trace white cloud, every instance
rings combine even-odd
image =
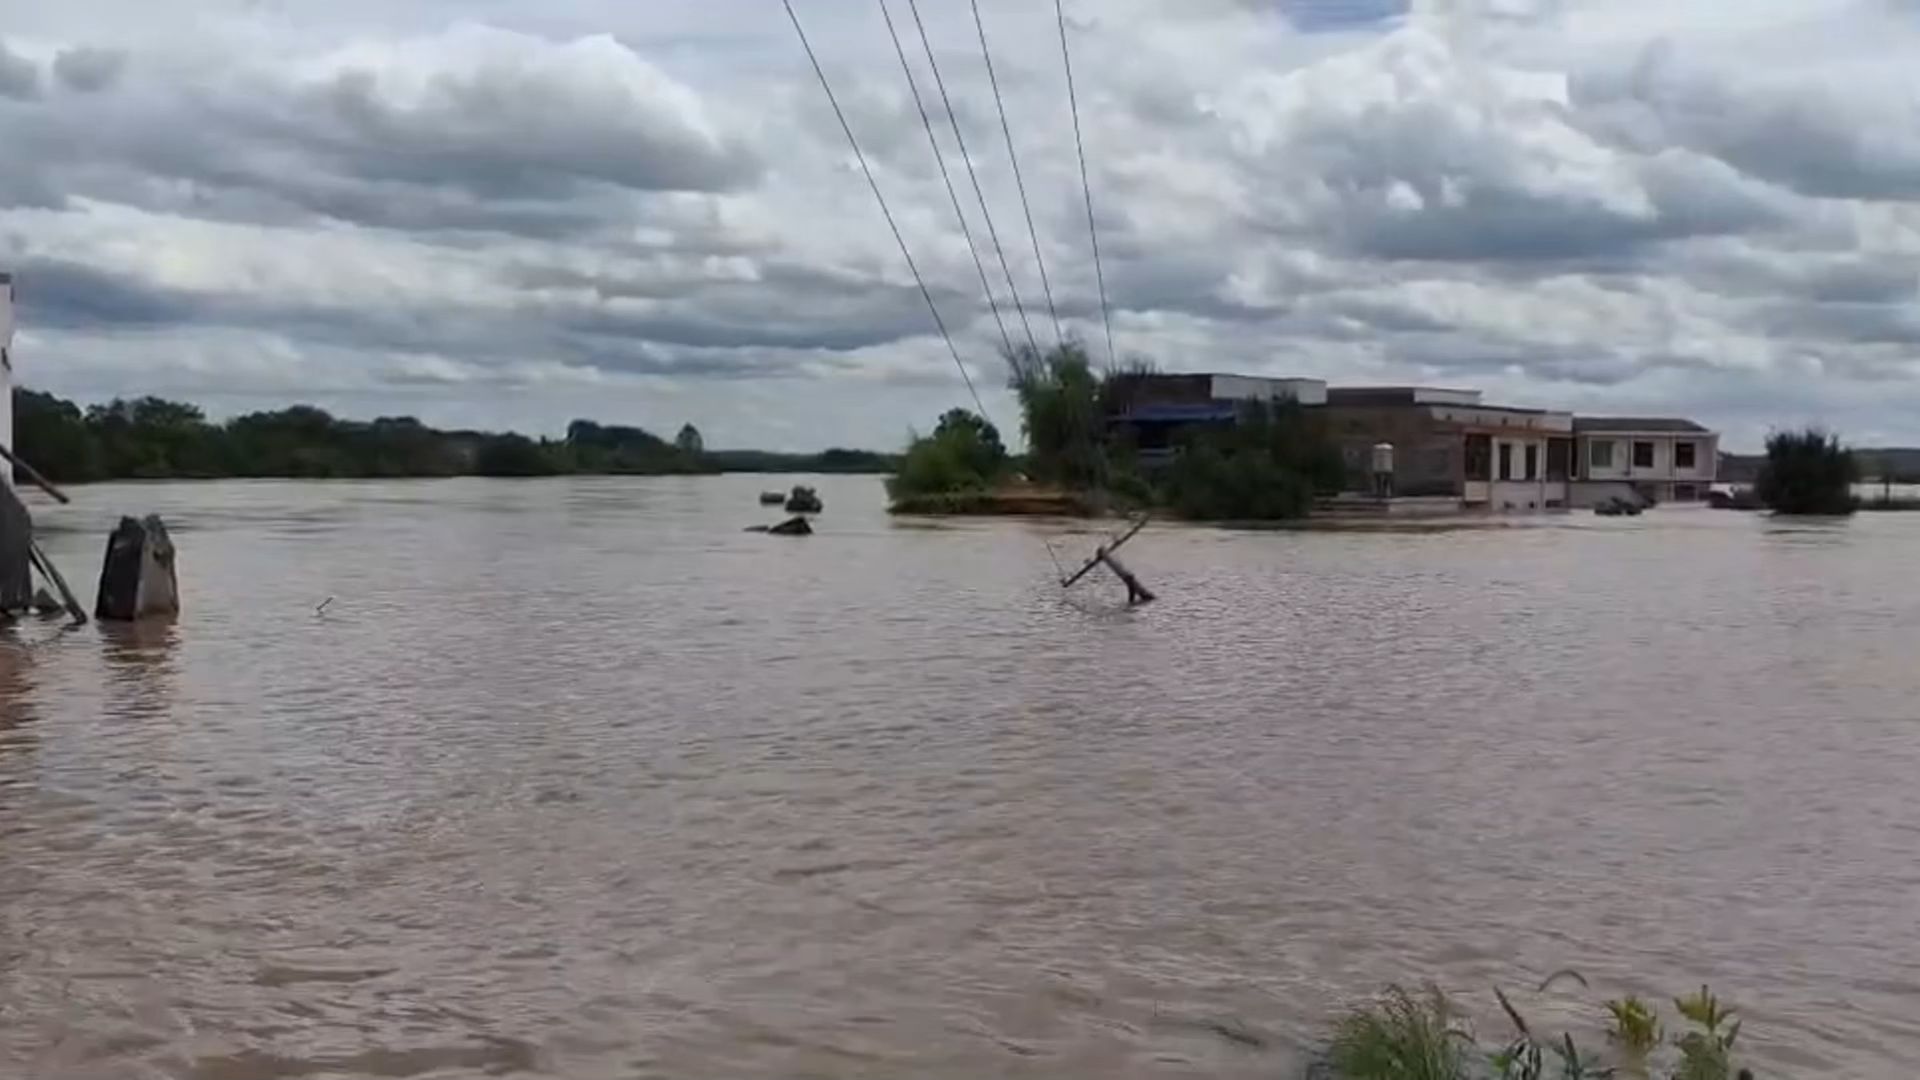
[[[559,429],[572,411],[669,428],[691,418],[717,443],[891,443],[965,394],[785,20],[741,18],[730,5],[617,5],[608,0],[346,3],[302,11],[206,4],[195,19],[122,0],[76,0],[20,11],[0,52],[0,256],[20,271],[28,379],[73,393],[170,392],[246,408],[309,396],[335,407]],[[1838,0],[1756,0],[1734,12],[1639,0],[1540,3],[1088,0],[1068,6],[1117,347],[1175,366],[1474,383],[1521,401],[1692,413],[1748,441],[1770,424],[1810,419],[1911,442],[1920,228],[1920,96],[1909,75],[1920,32],[1889,5]],[[872,8],[803,0],[797,5],[962,352],[1001,410],[993,323],[883,27]],[[983,7],[1054,293],[1069,328],[1103,342],[1052,12],[990,0]],[[968,8],[921,5],[1035,334],[1052,331]],[[977,236],[985,238],[966,176],[955,175]],[[923,91],[933,86],[903,13]]]

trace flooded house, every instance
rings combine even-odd
[[[1694,421],[1678,418],[1620,417],[1580,417],[1573,422],[1581,470],[1572,505],[1590,507],[1614,498],[1637,498],[1643,501],[1686,503],[1703,501],[1718,475],[1718,435]]]
[[[1718,436],[1704,427],[1686,419],[1579,417],[1569,411],[1489,403],[1478,389],[1419,386],[1331,386],[1318,379],[1258,377],[1218,373],[1156,374],[1125,375],[1115,381],[1108,402],[1108,431],[1131,442],[1145,468],[1166,463],[1178,450],[1184,433],[1194,427],[1235,423],[1250,402],[1291,403],[1301,406],[1339,451],[1346,466],[1346,488],[1335,504],[1406,513],[1472,511],[1519,512],[1588,507],[1623,498],[1645,503],[1698,501],[1716,478]]]
[[[1400,500],[1424,500],[1407,506],[1440,509],[1543,510],[1568,506],[1573,456],[1573,415],[1568,412],[1487,404],[1479,390],[1410,386],[1330,388],[1324,408],[1327,435],[1339,448],[1347,466],[1350,492],[1376,494],[1370,469],[1376,447],[1391,447],[1389,497]]]
[[[1249,404],[1294,404],[1317,407],[1326,403],[1328,385],[1319,379],[1262,377],[1215,373],[1142,373],[1117,376],[1109,382],[1106,422],[1109,436],[1128,442],[1136,451],[1142,465],[1150,468],[1171,461],[1185,432],[1193,427],[1235,423]]]

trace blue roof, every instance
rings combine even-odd
[[[1123,421],[1140,422],[1184,423],[1230,420],[1237,418],[1237,405],[1232,402],[1206,402],[1202,403],[1163,403],[1142,405],[1129,410],[1118,418]]]

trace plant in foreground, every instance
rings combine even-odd
[[[1650,1057],[1662,1042],[1663,1033],[1659,1019],[1650,1006],[1637,996],[1630,995],[1622,999],[1610,1000],[1604,1003],[1610,1018],[1609,1038],[1620,1055],[1620,1070],[1629,1077],[1644,1078],[1649,1076]]]
[[[1337,1076],[1351,1080],[1464,1080],[1468,1076],[1466,1047],[1471,1045],[1471,1036],[1456,1023],[1456,1014],[1442,991],[1429,984],[1424,995],[1418,997],[1399,986],[1391,986],[1377,1001],[1357,1008],[1338,1024],[1329,1057]]]
[[[1482,1056],[1459,1012],[1439,989],[1430,985],[1420,997],[1395,985],[1373,1003],[1357,1008],[1339,1023],[1326,1061],[1334,1076],[1349,1080],[1465,1080],[1490,1075],[1500,1080],[1592,1080],[1615,1077],[1641,1080],[1754,1080],[1749,1069],[1735,1069],[1732,1056],[1741,1025],[1733,1012],[1705,986],[1696,994],[1674,999],[1674,1006],[1690,1029],[1666,1043],[1660,1017],[1647,1002],[1633,995],[1604,1002],[1612,1061],[1579,1046],[1569,1032],[1551,1036],[1529,1022],[1505,991],[1495,986],[1494,995],[1514,1028],[1513,1038]],[[1588,986],[1578,972],[1563,970],[1539,985],[1542,993],[1564,978]],[[1656,1055],[1666,1062],[1665,1072],[1654,1073]]]

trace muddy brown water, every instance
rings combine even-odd
[[[1706,980],[1742,1008],[1762,1076],[1911,1077],[1920,1048],[1920,514],[1788,525],[1745,514],[1665,509],[1637,519],[1542,518],[1504,529],[1258,533],[1154,526],[1128,550],[1161,602],[1127,614],[1111,581],[1063,601],[1043,537],[1066,559],[1092,539],[1059,522],[890,523],[873,478],[823,478],[820,535],[795,541],[750,534],[765,477],[683,479],[103,486],[38,513],[69,576],[90,585],[114,514],[158,510],[176,524],[187,612],[178,625],[131,632],[32,625],[0,633],[0,1077],[88,1077],[1293,1077],[1340,1003],[1392,980],[1434,979],[1476,1002],[1572,965],[1604,993],[1675,994]],[[1531,1007],[1574,1017],[1575,994]]]

